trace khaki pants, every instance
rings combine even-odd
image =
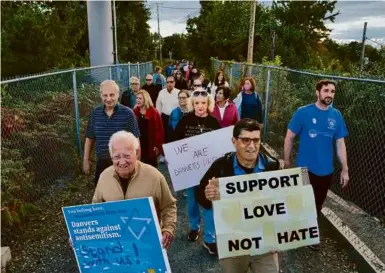
[[[263,255],[255,256],[241,256],[221,259],[220,262],[222,269],[222,273],[278,273],[279,269],[278,253],[268,253]]]

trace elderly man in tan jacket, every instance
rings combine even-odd
[[[177,216],[176,200],[171,193],[165,178],[156,168],[141,162],[137,158],[137,151],[139,148],[139,141],[133,134],[125,131],[119,131],[112,135],[109,142],[109,151],[112,159],[113,165],[104,170],[100,176],[92,201],[94,203],[114,201],[137,198],[148,197],[153,198],[160,224],[162,235],[162,243],[165,250],[169,247],[175,235]]]

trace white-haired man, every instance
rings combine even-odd
[[[140,89],[140,81],[138,77],[134,76],[133,76],[131,77],[130,78],[130,88],[122,94],[120,103],[132,109],[135,107],[136,103],[136,94]]]
[[[84,155],[83,162],[83,169],[86,174],[89,174],[90,170],[90,158],[92,147],[96,142],[96,149],[97,161],[95,173],[95,184],[98,182],[101,172],[108,167],[112,165],[108,150],[108,142],[113,133],[118,131],[125,130],[132,133],[137,137],[140,135],[137,121],[132,110],[118,103],[119,93],[119,88],[115,81],[111,80],[106,80],[101,83],[100,88],[100,94],[103,104],[95,108],[90,114],[85,137]]]
[[[103,171],[101,175],[92,200],[93,203],[106,202],[145,197],[153,197],[155,206],[160,223],[163,239],[162,241],[164,248],[168,248],[173,240],[175,233],[177,214],[176,200],[171,193],[165,178],[157,169],[147,164],[140,162],[137,158],[137,154],[139,147],[139,141],[134,135],[125,131],[120,131],[113,134],[109,142],[109,150],[113,163],[113,165]]]

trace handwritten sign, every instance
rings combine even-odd
[[[231,140],[232,138],[233,126],[195,136],[163,145],[163,149],[168,163],[168,168],[175,192],[177,191],[198,185],[201,179],[214,161],[228,152],[234,151],[235,150]]]
[[[162,247],[160,229],[156,212],[152,197],[113,202],[67,207],[62,208],[69,234],[72,241],[79,269],[81,273],[98,273],[102,272],[111,273],[134,273],[138,272],[153,273],[169,273],[171,272],[166,252]]]
[[[307,168],[295,168],[291,169],[269,172],[264,172],[246,175],[223,178],[219,179],[220,200],[213,201],[214,214],[219,258],[233,257],[244,255],[258,255],[277,250],[285,250],[319,243],[319,234],[314,196],[312,187],[308,182]]]

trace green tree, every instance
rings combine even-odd
[[[162,39],[162,53],[164,57],[168,57],[169,55],[169,51],[173,52],[172,53],[172,58],[178,60],[191,58],[192,56],[190,52],[190,48],[187,42],[187,38],[186,35],[182,34],[173,34]]]
[[[294,1],[275,1],[271,8],[257,4],[255,21],[254,54],[254,62],[261,62],[263,57],[267,56],[272,57],[272,40],[275,40],[274,54],[281,56],[284,65],[298,68],[319,65],[317,47],[321,40],[328,37],[329,32],[324,23],[334,20],[338,13],[333,13],[336,1],[331,2],[325,1],[298,2]],[[200,15],[189,19],[187,23],[188,40],[194,54],[201,61],[205,61],[211,56],[221,59],[242,61],[246,60],[247,50],[251,1],[219,1],[201,2]]]
[[[1,7],[2,41],[1,45],[2,57],[1,61],[3,77],[43,72],[54,69],[62,69],[76,67],[89,66],[89,46],[86,1],[37,1],[33,2],[13,1],[1,1]],[[116,2],[117,15],[118,47],[119,59],[123,62],[149,61],[154,57],[154,48],[153,39],[150,33],[150,28],[147,22],[150,18],[150,12],[145,6],[143,1]]]
[[[9,76],[46,71],[57,68],[65,68],[75,66],[83,65],[88,63],[86,52],[78,51],[84,48],[84,41],[83,37],[87,35],[87,28],[83,27],[86,23],[87,18],[86,9],[81,7],[78,2],[18,2],[5,1],[1,2],[2,44],[1,48],[2,52],[2,76]]]
[[[144,1],[116,1],[117,18],[118,56],[121,62],[139,62],[152,60],[154,56],[154,47],[153,38],[150,32],[150,28],[148,21],[150,18],[151,14],[149,9],[144,6]]]

